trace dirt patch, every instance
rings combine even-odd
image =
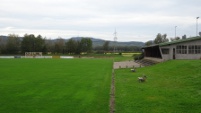
[[[114,70],[113,68],[112,77],[111,87],[110,98],[110,113],[114,113],[115,111],[115,75]]]

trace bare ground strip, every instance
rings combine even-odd
[[[111,86],[110,99],[110,113],[114,113],[115,111],[115,75],[114,70],[113,68],[112,75],[112,79]]]

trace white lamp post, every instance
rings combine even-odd
[[[176,30],[177,26],[175,26],[175,39],[176,37]]]
[[[198,36],[198,21],[199,17],[196,17],[196,36]]]

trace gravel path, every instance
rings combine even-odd
[[[114,62],[113,64],[113,68],[116,69],[123,68],[127,68],[140,67],[140,64],[137,63],[133,61],[124,61],[122,62]]]

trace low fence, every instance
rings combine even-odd
[[[0,56],[0,58],[4,59],[8,59],[21,58],[31,58],[44,59],[48,59],[55,58],[55,57],[53,56]],[[57,56],[56,59],[57,58],[66,59],[71,59],[75,57],[72,56]]]
[[[21,56],[21,58],[52,58],[52,56]]]
[[[16,58],[13,56],[0,56],[0,58]]]
[[[60,56],[60,58],[65,59],[71,59],[75,57],[71,56]]]

